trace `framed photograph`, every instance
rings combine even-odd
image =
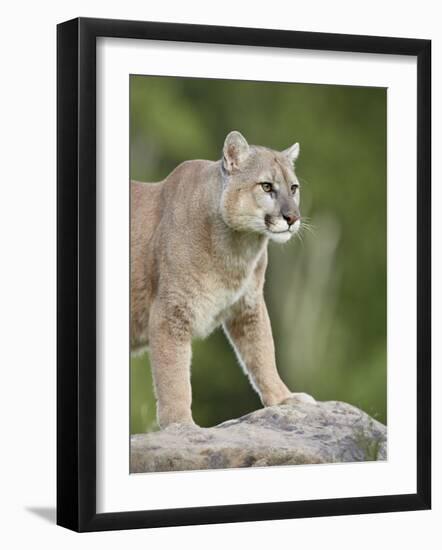
[[[58,24],[57,94],[58,186],[57,523],[77,532],[428,509],[431,505],[430,209],[430,86],[431,44],[429,40],[82,18]]]

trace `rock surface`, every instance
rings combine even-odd
[[[173,425],[160,432],[133,435],[131,439],[131,473],[194,470],[246,467],[382,460],[386,460],[386,427],[362,411],[346,403],[330,401],[314,404],[300,403],[263,408],[237,419],[228,421],[212,428]]]

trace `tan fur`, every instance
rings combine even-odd
[[[278,404],[294,395],[309,399],[305,394],[291,394],[277,373],[271,327],[263,295],[264,280],[267,263],[267,246],[269,238],[281,242],[287,241],[299,228],[299,190],[292,194],[291,185],[299,185],[293,170],[293,162],[299,150],[298,144],[281,153],[261,147],[250,146],[239,132],[230,132],[225,141],[222,160],[215,162],[202,160],[188,161],[178,166],[164,181],[154,184],[131,182],[131,345],[133,350],[149,345],[157,404],[158,423],[162,428],[172,423],[192,423],[190,372],[192,337],[203,338],[216,328],[222,325],[252,383],[265,405]],[[276,190],[273,196],[263,190],[262,182],[271,182]]]

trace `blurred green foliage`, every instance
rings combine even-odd
[[[293,391],[306,391],[319,400],[343,400],[358,406],[381,421],[386,421],[386,90],[378,88],[137,76],[132,76],[130,89],[131,177],[143,181],[160,181],[180,162],[194,158],[219,159],[224,137],[232,128],[241,131],[249,142],[281,150],[298,141],[302,150],[295,170],[302,184],[301,211],[310,221],[314,230],[285,245],[271,244],[265,292],[276,345],[278,367],[282,377]],[[260,400],[250,386],[222,332],[218,330],[207,339],[194,343],[192,367],[193,413],[197,424],[207,427],[260,408]],[[148,358],[147,354],[131,359],[131,432],[137,433],[155,429],[155,406]]]

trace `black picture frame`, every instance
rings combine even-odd
[[[430,509],[431,504],[431,308],[431,234],[430,182],[431,144],[431,41],[417,39],[329,34],[321,33],[132,21],[80,18],[58,24],[57,33],[57,282],[57,524],[76,531],[91,531],[278,519]],[[403,55],[417,58],[417,344],[417,493],[367,497],[235,505],[109,513],[96,513],[96,291],[96,41],[97,37],[110,37],[220,44],[296,48],[315,50]]]

